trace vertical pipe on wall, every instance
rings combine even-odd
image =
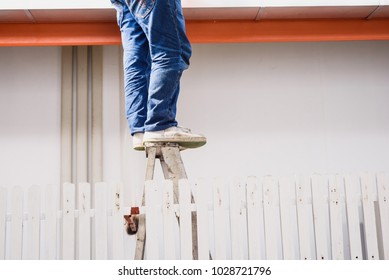
[[[72,86],[72,152],[72,160],[71,164],[72,170],[72,183],[75,183],[77,171],[76,170],[76,160],[77,156],[76,149],[77,149],[76,145],[77,141],[76,142],[77,132],[77,79],[78,81],[77,72],[77,47],[75,46],[73,47],[72,48],[72,59],[73,63],[72,70],[72,75],[73,79]]]
[[[66,182],[72,182],[72,139],[73,135],[72,130],[72,107],[73,99],[72,101],[73,89],[73,52],[72,47],[62,47],[62,72],[61,95],[61,173],[61,179],[61,185]]]
[[[102,90],[103,68],[103,51],[102,46],[92,46],[92,51],[91,80],[92,78],[91,87],[91,109],[91,158],[90,156],[91,164],[91,175],[90,179],[92,183],[101,182],[102,178],[103,161],[102,154],[103,154],[102,147],[103,134],[102,127],[103,118],[102,113],[103,109],[102,98]]]
[[[92,104],[93,100],[92,91],[92,46],[88,46],[87,49],[87,78],[86,82],[87,86],[87,174],[88,182],[91,182],[92,178],[92,109],[93,111]]]
[[[76,140],[76,183],[84,182],[88,182],[88,90],[87,77],[88,63],[87,46],[81,46],[77,48],[77,124],[76,133],[77,131]]]

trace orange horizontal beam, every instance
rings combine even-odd
[[[92,45],[115,44],[120,44],[120,32],[117,25],[114,23],[35,23],[2,23],[0,26],[0,46],[32,46],[73,45]]]
[[[246,22],[242,21],[226,22],[201,22],[189,23],[187,26],[187,31],[193,43],[201,43],[222,42],[226,43],[237,42],[279,42],[302,41],[336,41],[359,40],[389,40],[389,19],[383,20],[282,20],[254,21]]]
[[[389,40],[389,19],[377,19],[375,20],[288,20],[266,21],[187,21],[187,30],[189,38],[193,43],[219,43],[242,42],[277,42],[300,41],[324,41],[359,40]],[[7,23],[0,23],[0,46],[39,46],[62,45],[92,45],[121,44],[120,32],[115,22],[111,22],[105,23]]]

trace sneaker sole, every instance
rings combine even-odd
[[[180,146],[186,148],[197,148],[205,145],[206,144],[206,140],[204,139],[187,139],[167,138],[150,138],[152,139],[148,139],[144,140],[143,144],[152,143],[176,143]]]

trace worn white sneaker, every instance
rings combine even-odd
[[[135,133],[133,136],[133,149],[139,151],[144,151],[145,149],[144,145],[143,144],[144,133]]]
[[[145,132],[143,139],[143,144],[151,143],[164,142],[176,143],[185,148],[197,148],[202,146],[206,144],[206,137],[200,134],[191,133],[190,129],[179,127],[174,126],[167,129],[158,131],[149,131]]]

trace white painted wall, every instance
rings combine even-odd
[[[59,47],[1,47],[0,52],[0,186],[12,186],[16,185],[27,186],[34,184],[44,185],[49,184],[60,184],[60,120],[61,52]]]
[[[226,45],[195,45],[191,68],[184,75],[178,117],[182,124],[202,132],[207,136],[209,143],[201,150],[184,152],[184,158],[190,177],[225,175],[237,175],[241,176],[270,174],[279,175],[299,173],[310,174],[316,172],[326,173],[388,170],[389,166],[389,41],[367,42],[285,43],[232,44]]]
[[[389,41],[365,42],[285,43],[231,44],[194,45],[191,68],[184,73],[178,115],[180,125],[187,126],[206,135],[209,142],[203,149],[182,152],[189,178],[224,176],[240,176],[272,174],[277,175],[371,171],[389,171],[389,111],[386,106],[389,102]],[[19,48],[0,48],[0,185],[55,184],[59,182],[60,112],[60,47],[25,47]],[[116,46],[106,46],[104,52],[104,180],[110,182],[121,180],[128,186],[132,186],[127,198],[132,202],[140,199],[140,189],[144,176],[145,161],[143,153],[132,151],[123,113],[120,89],[120,48]]]

